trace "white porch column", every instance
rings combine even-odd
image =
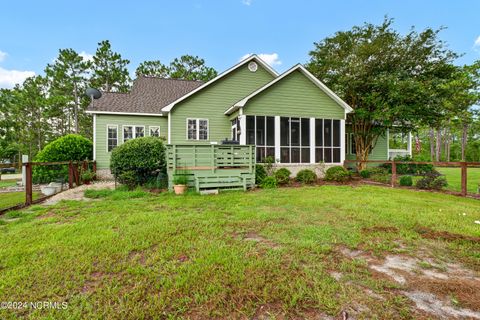
[[[244,115],[239,115],[238,118],[239,118],[240,126],[240,145],[246,145],[246,116]],[[237,129],[238,131],[238,128]]]
[[[274,139],[275,145],[275,161],[280,161],[281,156],[280,151],[280,145],[281,141],[280,134],[280,116],[275,116],[274,121],[275,135]]]
[[[407,145],[407,150],[409,155],[411,156],[412,154],[412,136],[411,132],[408,132]]]
[[[310,162],[311,164],[315,164],[316,163],[315,154],[315,144],[316,146],[315,139],[316,134],[315,129],[316,131],[315,124],[315,118],[310,118]]]
[[[96,161],[96,119],[97,115],[95,114],[93,114],[93,160]],[[118,131],[117,133],[117,138],[118,136]],[[108,131],[107,134],[108,136]],[[108,140],[108,137],[107,138]]]
[[[345,158],[346,149],[345,132],[345,120],[340,120],[340,140],[341,148],[340,159],[341,165],[343,165]]]

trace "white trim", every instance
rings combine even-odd
[[[94,114],[93,117],[93,160],[96,161],[96,114]]]
[[[185,137],[187,141],[208,141],[210,140],[209,125],[209,119],[205,118],[186,118],[186,135]],[[188,121],[191,120],[195,120],[196,122],[196,139],[189,139],[188,136]],[[199,131],[200,123],[199,125],[200,120],[208,121],[207,122],[207,139],[199,139],[200,135]]]
[[[241,61],[229,69],[223,72],[216,77],[205,83],[194,90],[179,98],[173,102],[166,106],[161,109],[165,112],[170,112],[175,105],[180,102],[206,87],[227,75],[233,71],[253,60],[255,60],[266,69],[266,71],[275,77],[278,77],[278,73],[265,62],[256,55],[254,54]]]
[[[148,126],[148,136],[152,137],[150,136],[152,136],[151,133],[151,129],[154,128],[158,128],[158,132],[159,136],[158,137],[162,136],[161,135],[160,126],[158,125],[156,126]]]
[[[171,115],[172,114],[168,113],[168,116],[167,120],[168,124],[167,133],[168,135],[167,140],[168,144],[171,144]]]
[[[316,136],[316,127],[315,118],[310,118],[310,162],[311,164],[315,164],[316,162],[316,144],[315,140]]]
[[[119,115],[124,115],[143,116],[156,116],[161,117],[165,116],[164,114],[160,113],[161,114],[149,113],[144,113],[126,112],[119,112],[101,111],[95,111],[87,110],[86,113],[89,114],[100,114]]]
[[[408,132],[407,149],[407,150],[410,156],[412,156],[412,135],[410,131]]]
[[[246,116],[244,115],[242,115],[237,118],[239,118],[240,126],[240,145],[246,145]]]
[[[346,147],[345,134],[345,120],[340,120],[340,148],[341,146],[340,155],[340,162],[343,164],[345,160],[346,152],[345,153],[347,146]]]
[[[281,152],[280,151],[280,144],[281,140],[280,131],[280,116],[275,116],[275,123],[274,127],[275,133],[275,141],[274,139],[275,145],[275,160],[279,162],[280,163]]]
[[[110,127],[115,127],[117,131],[116,147],[119,146],[119,125],[117,124],[107,124],[106,127],[106,151],[107,153],[111,153],[111,149],[109,152],[108,147],[108,139],[109,141],[108,131]]]
[[[236,103],[223,113],[228,115],[235,111],[240,107],[244,107],[247,101],[259,93],[265,90],[287,76],[293,72],[297,70],[301,71],[304,75],[316,85],[339,105],[344,108],[346,113],[349,113],[353,111],[353,109],[325,85],[300,64],[298,64],[285,72],[262,87],[253,92],[249,95]]]
[[[390,143],[389,138],[389,130],[388,128],[386,133],[387,147],[387,160],[390,160],[390,152],[389,141]]]

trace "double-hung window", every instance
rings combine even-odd
[[[209,140],[208,119],[187,119],[187,140]]]
[[[118,144],[118,126],[116,125],[107,125],[107,152],[111,152]]]
[[[280,117],[280,163],[310,163],[310,119],[308,118]]]
[[[246,116],[246,144],[256,145],[256,161],[261,162],[267,157],[275,157],[275,118],[268,116]]]
[[[123,141],[124,143],[134,138],[144,137],[145,135],[145,127],[143,126],[138,126],[127,125],[123,126]]]
[[[324,119],[315,119],[315,152],[316,162],[334,163],[339,163],[340,161],[341,146],[340,143],[340,120]]]

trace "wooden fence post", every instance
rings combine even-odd
[[[25,204],[28,206],[32,204],[32,166],[30,162],[26,162],[25,165],[26,178],[25,187],[26,199]]]
[[[467,164],[466,162],[462,162],[461,165],[461,192],[462,196],[466,196],[467,194]]]
[[[391,182],[391,186],[394,187],[395,187],[396,183],[397,175],[396,165],[395,161],[392,161],[392,167]]]
[[[73,165],[71,160],[68,165],[68,180],[70,190],[72,187],[73,189]]]

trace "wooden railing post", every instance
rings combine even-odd
[[[466,196],[467,194],[467,164],[466,162],[462,162],[461,165],[461,192],[462,196]]]
[[[73,189],[73,165],[71,160],[68,165],[68,180],[70,190],[72,187]]]
[[[24,164],[25,166],[26,178],[25,187],[26,199],[25,204],[28,206],[32,204],[32,166],[30,162],[28,162]]]
[[[390,162],[392,163],[392,167],[391,182],[391,186],[394,187],[395,187],[396,183],[397,175],[396,165],[395,161]]]

